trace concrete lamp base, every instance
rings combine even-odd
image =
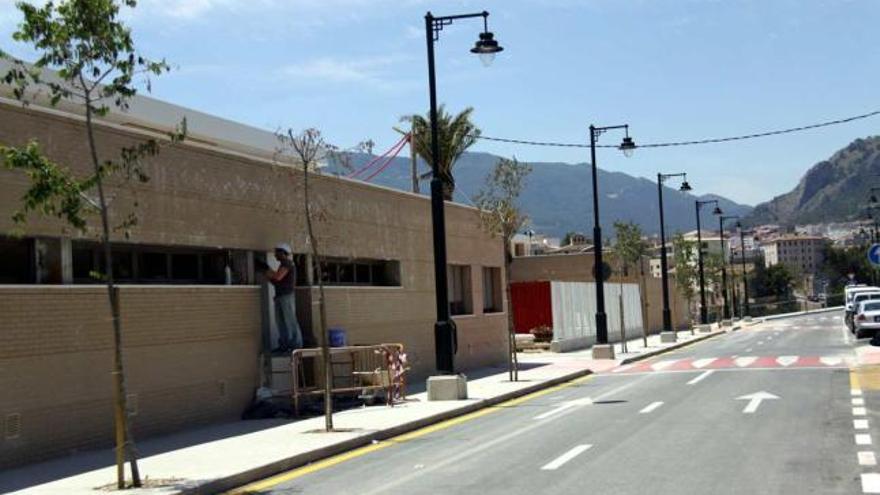
[[[707,333],[711,332],[711,325],[709,324],[701,324],[697,326],[697,330],[701,333]]]
[[[660,335],[661,339],[661,343],[673,343],[677,341],[677,335],[675,331],[663,331]]]
[[[467,385],[467,379],[465,375],[442,375],[432,376],[428,378],[427,383],[428,401],[434,401],[462,400],[468,398]]]
[[[592,359],[615,359],[615,353],[613,345],[609,344],[597,344],[592,347]]]
[[[742,319],[743,322],[752,322],[752,317],[750,316],[744,316]]]
[[[721,325],[723,327],[732,327],[733,325],[733,321],[729,319],[724,319],[726,320],[722,320]]]

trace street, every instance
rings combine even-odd
[[[820,494],[880,493],[880,486],[874,477],[875,404],[878,393],[851,384],[850,367],[855,365],[855,344],[842,326],[840,314],[833,312],[767,322],[567,384],[339,456],[243,487],[237,493],[285,494],[290,493],[324,494],[439,493],[522,494],[540,493],[669,494],[815,493]]]

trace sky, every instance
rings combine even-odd
[[[331,142],[345,148],[370,138],[381,153],[399,139],[394,129],[402,115],[428,112],[428,92],[424,14],[429,10],[438,15],[490,11],[489,28],[505,49],[487,69],[469,51],[482,28],[480,20],[462,20],[444,28],[436,45],[438,99],[454,112],[473,106],[473,120],[485,135],[528,140],[588,143],[588,127],[627,124],[637,144],[721,137],[804,125],[880,110],[880,30],[880,1],[874,0],[322,0],[141,0],[137,8],[124,14],[133,29],[136,42],[146,56],[167,59],[176,69],[152,82],[153,97],[265,129],[318,127]],[[724,144],[638,150],[630,159],[613,149],[600,149],[596,160],[601,168],[650,178],[663,173],[686,172],[695,194],[714,193],[752,205],[789,191],[808,168],[859,137],[880,134],[880,116],[853,123],[800,133]],[[537,147],[479,141],[470,150],[516,157],[522,161],[589,162],[588,149]],[[10,39],[19,18],[13,0],[0,0],[0,47],[18,57],[33,59],[33,53]],[[601,144],[618,144],[623,134],[602,134]]]

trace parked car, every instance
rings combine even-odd
[[[864,285],[852,285],[844,288],[845,314],[844,321],[848,328],[853,329],[852,317],[854,312],[853,299],[858,293],[865,292],[880,291],[880,288]]]
[[[873,336],[876,331],[880,328],[880,298],[876,299],[870,299],[859,302],[853,319],[856,338],[861,338],[869,336]]]
[[[855,294],[854,294],[851,305],[853,309],[852,312],[853,315],[857,314],[859,306],[863,302],[871,300],[880,300],[880,289],[877,289],[869,291],[861,291]],[[854,332],[855,328],[854,321],[851,316],[850,323],[850,330]]]

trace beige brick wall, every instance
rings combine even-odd
[[[9,414],[20,414],[22,427],[18,438],[0,437],[0,466],[9,466],[87,448],[112,444],[112,334],[106,292],[100,287],[68,286],[1,286],[0,291],[0,312],[3,316],[3,344],[0,349],[0,418],[4,423]],[[129,394],[136,394],[137,413],[133,421],[135,438],[213,421],[238,419],[258,385],[259,291],[254,287],[149,287],[121,286],[120,291],[123,337]]]
[[[240,414],[257,383],[257,357],[260,335],[259,288],[130,287],[123,289],[123,310],[131,389],[142,395],[136,433],[146,435],[210,421],[236,418]],[[12,307],[15,316],[4,320],[1,337],[10,345],[0,347],[0,412],[22,410],[26,431],[19,440],[3,441],[0,463],[60,454],[73,449],[109,444],[110,438],[110,331],[106,324],[106,300],[99,287],[7,287],[0,289],[0,315]],[[136,198],[139,223],[126,242],[236,249],[269,250],[279,241],[291,241],[296,252],[305,252],[301,173],[271,160],[244,156],[193,142],[164,150],[146,163],[150,183],[113,187],[115,220],[122,218]],[[425,197],[325,175],[314,179],[314,194],[322,219],[315,227],[325,256],[399,260],[402,287],[328,288],[328,324],[345,327],[353,343],[402,342],[407,346],[414,380],[423,378],[433,370],[434,279],[429,201]],[[461,370],[505,361],[505,314],[482,315],[481,266],[503,266],[502,244],[482,231],[476,209],[447,203],[447,242],[449,263],[471,265],[474,315],[458,317],[460,350],[456,362]],[[35,138],[49,156],[83,176],[88,170],[83,124],[75,117],[0,102],[0,143],[20,145]],[[15,230],[11,217],[27,184],[24,175],[0,168],[0,234]],[[65,229],[60,222],[31,214],[23,234],[95,239],[95,229],[82,234]],[[144,138],[131,130],[107,124],[97,134],[104,156]],[[221,404],[214,405],[222,376],[228,376],[228,398]],[[55,424],[69,425],[63,438],[52,441],[45,434]],[[45,371],[59,365],[60,373]]]

